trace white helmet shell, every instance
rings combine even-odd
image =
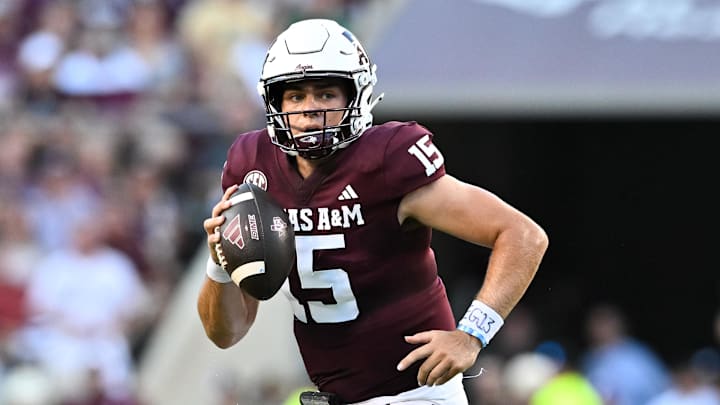
[[[367,54],[360,43],[351,32],[334,21],[325,19],[310,19],[294,23],[278,36],[267,53],[258,87],[258,92],[265,102],[268,130],[272,141],[284,151],[293,155],[298,154],[312,158],[325,156],[357,139],[373,122],[371,111],[382,96],[372,100],[373,88],[377,81],[375,65],[371,63]],[[340,78],[349,80],[352,91],[342,125],[323,130],[323,141],[308,150],[298,146],[291,134],[281,111],[277,95],[272,89],[284,83],[312,78]]]

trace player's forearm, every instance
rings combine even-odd
[[[222,284],[206,279],[202,287],[198,298],[197,307],[204,328],[208,338],[220,348],[227,348],[233,345],[243,338],[253,323],[257,313],[258,301],[246,294],[233,283]]]
[[[483,286],[476,298],[490,306],[504,318],[506,318],[525,293],[536,273],[548,245],[548,238],[544,231],[537,225],[530,223],[524,227],[507,231],[500,234],[494,245]]]

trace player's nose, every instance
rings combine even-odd
[[[318,109],[319,111],[320,105],[315,97],[311,96],[306,96],[302,108],[305,115],[310,115],[315,116],[319,114]]]

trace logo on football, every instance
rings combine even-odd
[[[223,238],[236,245],[240,249],[244,249],[244,240],[242,235],[242,231],[240,223],[240,216],[236,215],[228,225],[222,233],[222,238]]]
[[[232,281],[258,300],[266,300],[275,295],[286,279],[296,260],[295,237],[286,212],[282,208],[268,193],[254,184],[244,183],[233,194],[229,200],[232,205],[224,211],[225,221],[220,228],[221,241],[214,246],[222,268],[230,274]]]

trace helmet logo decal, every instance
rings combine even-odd
[[[369,64],[369,60],[368,58],[363,51],[358,45],[357,47],[357,51],[359,59],[358,63],[361,65],[365,65]]]
[[[348,39],[351,43],[355,43],[356,41],[353,35],[348,30],[344,30],[342,33],[343,36]]]
[[[298,64],[295,68],[295,70],[304,70],[302,71],[309,69],[313,69],[313,65],[306,65]]]
[[[348,31],[346,30],[344,31],[343,31],[342,35],[346,38],[354,45],[355,45],[357,53],[358,53],[359,59],[358,64],[363,65],[369,64],[369,60],[365,53],[359,45],[352,34]]]
[[[264,173],[258,170],[252,170],[246,174],[243,180],[244,183],[248,183],[256,185],[264,191],[267,191],[267,178]]]

